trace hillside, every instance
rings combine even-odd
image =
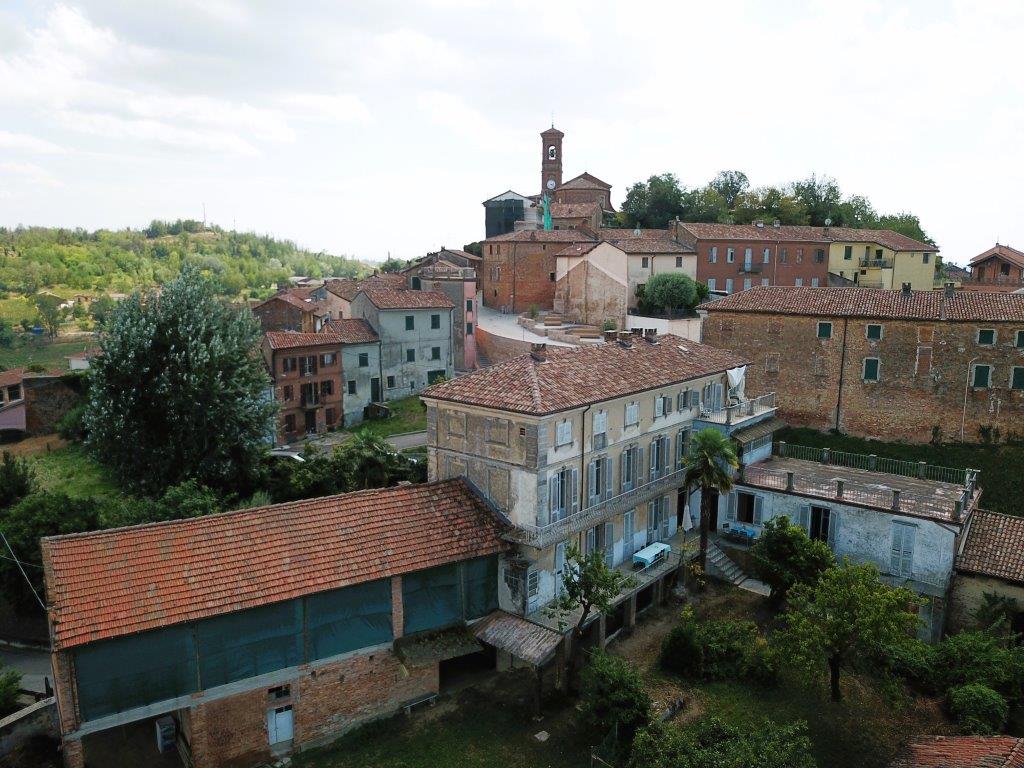
[[[229,232],[215,226],[203,226],[199,221],[172,222],[155,221],[143,230],[95,231],[37,227],[0,228],[0,316],[15,323],[20,320],[18,298],[47,290],[66,297],[76,294],[128,293],[137,288],[159,284],[173,278],[185,263],[194,263],[216,280],[223,294],[232,297],[264,296],[292,276],[356,276],[369,270],[356,259],[306,251],[292,242],[251,233]]]

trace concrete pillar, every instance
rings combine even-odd
[[[65,768],[85,768],[84,748],[80,739],[69,740],[64,741],[62,745],[63,763]]]
[[[924,461],[919,461],[918,466],[917,475],[919,479],[925,479],[926,473],[927,463]]]
[[[900,491],[896,489],[892,489],[892,509],[895,511],[899,511],[900,507]]]
[[[636,622],[636,594],[635,592],[626,600],[626,605],[624,621],[624,626],[628,629],[634,629]]]
[[[830,464],[830,449],[825,447],[822,451],[822,463],[826,465]]]
[[[786,491],[794,491],[794,471],[786,471]]]
[[[844,493],[844,480],[840,479],[836,479],[836,497],[842,500]]]
[[[392,602],[392,616],[393,638],[398,639],[403,636],[404,626],[404,615],[402,595],[402,581],[401,576],[393,576],[391,580]]]
[[[787,445],[785,441],[777,441],[777,452],[780,457],[786,457],[786,451]]]
[[[869,454],[868,459],[868,467],[870,471],[875,471],[877,463],[877,456],[874,454]]]
[[[598,618],[597,624],[598,626],[598,634],[597,643],[598,647],[603,648],[605,647],[607,634],[606,616],[602,614]]]

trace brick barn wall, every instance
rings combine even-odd
[[[556,253],[569,245],[572,238],[568,238],[563,242],[541,242],[535,241],[483,243],[484,260],[480,274],[481,288],[485,306],[495,308],[508,307],[516,313],[527,311],[534,304],[541,310],[552,309],[556,285],[551,276],[556,270]],[[496,278],[498,268],[501,276]]]
[[[844,319],[719,312],[711,311],[703,329],[705,343],[737,352],[753,361],[747,372],[747,395],[777,392],[781,416],[794,424],[824,429],[834,428],[842,367],[841,432],[880,439],[928,442],[937,427],[943,440],[958,440],[963,416],[965,441],[978,441],[980,427],[998,427],[1003,438],[1024,432],[1024,392],[1009,390],[1010,368],[1024,365],[1024,353],[1012,346],[1018,325],[1007,323],[962,323],[897,320],[851,319],[846,327],[845,362],[843,356]],[[967,389],[966,411],[964,398],[970,360],[993,366],[993,389]],[[863,360],[871,356],[880,360],[880,382],[863,381]],[[997,328],[997,345],[980,348],[975,341],[980,327]],[[834,333],[829,341],[816,338],[818,320],[832,320]],[[877,342],[865,338],[868,323],[883,325],[883,338]]]
[[[288,330],[297,331],[308,330],[303,328],[303,313],[297,308],[283,301],[271,301],[252,310],[259,321],[263,332],[274,331],[284,331]]]
[[[271,756],[266,723],[267,711],[269,707],[267,689],[260,688],[191,707],[189,712],[190,728],[192,740],[191,745],[195,768],[244,768],[270,761]]]

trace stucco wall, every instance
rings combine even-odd
[[[1014,584],[998,579],[974,574],[957,573],[954,577],[949,597],[947,630],[954,631],[977,626],[972,614],[983,604],[985,593],[990,593],[1016,600],[1019,611],[1024,611],[1024,585]]]

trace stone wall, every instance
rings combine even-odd
[[[24,396],[26,401],[26,434],[31,435],[41,435],[55,433],[60,419],[83,399],[74,377],[54,376],[33,376],[29,375],[23,381]]]
[[[1018,608],[1024,608],[1024,585],[1014,584],[995,578],[972,574],[957,573],[953,580],[949,596],[947,631],[953,632],[976,627],[973,614],[983,603],[985,593],[992,593],[1016,600]]]
[[[503,362],[530,352],[532,344],[528,341],[513,339],[493,334],[478,326],[475,332],[477,345],[480,351],[491,365]]]

